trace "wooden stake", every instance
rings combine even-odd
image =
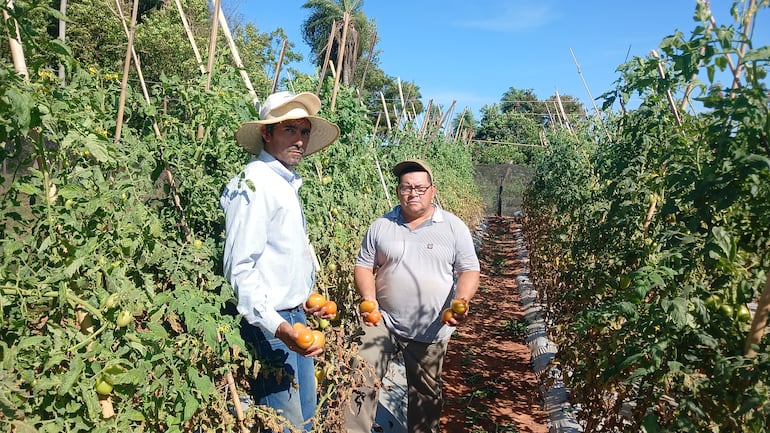
[[[460,131],[461,133],[461,128],[464,122],[467,111],[467,106],[463,111],[459,121],[455,132],[454,141],[457,141],[459,137]]]
[[[282,45],[282,46],[276,66],[276,69],[271,89],[271,93],[275,93],[277,88],[278,80],[279,82],[280,73],[284,56],[286,45],[287,47],[287,39],[284,39]]]
[[[66,21],[60,18],[59,23],[59,31],[58,35],[60,40],[64,43],[66,42]],[[63,86],[66,84],[65,69],[64,65],[60,61],[59,66],[59,77],[61,85]],[[66,17],[67,4],[67,0],[61,0],[60,5],[59,11],[62,16]]]
[[[677,105],[674,100],[673,95],[670,89],[667,89],[666,92],[667,101],[668,101],[670,109],[675,118],[675,120],[678,126],[682,126],[682,120]],[[666,80],[666,75],[664,70],[663,65],[656,50],[652,50],[651,53],[653,57],[657,60],[657,67],[659,75],[662,79]]]
[[[406,111],[406,106],[401,82],[400,77],[397,77],[397,83],[401,105],[402,116],[405,115]],[[401,120],[399,116],[399,124]],[[395,108],[395,103],[394,106]]]
[[[220,0],[214,0],[214,16],[211,27],[208,51],[207,78],[205,86],[206,91],[210,90],[211,79],[213,74],[213,67],[215,58],[218,27],[219,16],[221,12],[220,7]]]
[[[388,127],[388,131],[391,131],[392,127],[389,114],[388,107],[384,98],[384,93],[380,92],[381,101],[383,106],[384,114],[385,112],[386,122]]]
[[[595,116],[600,125],[605,132],[609,141],[612,141],[609,133],[605,127],[601,114],[595,102],[588,85],[582,73],[580,65],[577,60],[573,50],[570,47],[570,52],[572,55],[575,64],[577,68],[578,73],[591,101],[594,110]]]
[[[9,35],[9,44],[16,72],[22,76],[26,82],[29,80],[28,72],[19,30],[17,20],[13,20],[14,35]],[[6,5],[9,11],[14,9],[14,4],[13,0],[7,0]],[[7,23],[11,18],[7,11],[4,8],[3,12],[4,20]]]
[[[331,111],[335,110],[337,94],[339,90],[339,86],[342,73],[342,64],[344,56],[348,30],[349,25],[350,15],[348,11],[345,11],[343,15],[343,20],[342,39],[338,49],[337,67],[336,65],[337,74],[335,80],[330,107]]]
[[[373,55],[374,48],[377,40],[377,33],[375,30],[373,37],[370,49],[367,58],[361,80],[360,88],[363,89],[365,86],[365,79],[371,59]]]
[[[323,60],[321,74],[319,78],[318,87],[317,86],[316,96],[319,96],[325,76],[327,67],[328,63],[329,64],[332,45],[333,41],[336,36],[337,25],[338,25],[337,21],[335,20],[332,25],[331,31],[326,45],[324,61]]]
[[[257,96],[240,56],[239,51],[234,41],[226,19],[225,14],[221,13],[219,15],[219,24],[228,43],[235,65],[239,70],[239,72],[253,102],[257,101]],[[283,56],[283,49],[281,53],[281,59]],[[284,40],[284,48],[286,43]]]
[[[189,41],[191,45],[193,51],[201,73],[206,73],[206,68],[203,63],[202,58],[195,41],[194,36],[188,22],[180,0],[175,0],[176,5],[179,13]]]
[[[131,60],[133,48],[133,41],[135,32],[138,6],[138,0],[134,0],[129,32],[127,48],[124,62],[124,66],[119,103],[114,141],[115,144],[118,144],[120,140],[122,127],[128,77],[130,70]]]
[[[565,120],[565,124],[567,129],[570,133],[570,134],[574,136],[575,134],[573,130],[572,129],[565,111],[559,94],[557,90],[555,92],[556,99],[558,106],[559,110],[561,114]]]
[[[741,60],[744,56],[748,47],[749,36],[751,27],[755,14],[755,0],[749,0],[749,4],[745,6],[744,12],[742,16],[743,24],[743,30],[744,42],[741,42],[741,46],[738,53],[738,65],[733,74],[733,79],[732,90],[741,87],[740,80],[744,66],[744,64]]]
[[[424,138],[425,133],[427,129],[427,125],[430,119],[432,106],[432,99],[430,99],[428,103],[423,121],[420,132],[420,139]]]

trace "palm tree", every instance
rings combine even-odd
[[[325,57],[328,40],[335,21],[339,23],[331,47],[331,59],[337,59],[341,44],[343,31],[342,24],[347,16],[348,27],[345,42],[343,61],[340,73],[342,83],[349,86],[352,82],[355,69],[358,61],[361,57],[373,34],[374,24],[369,21],[362,11],[363,0],[309,0],[302,6],[312,11],[310,16],[304,21],[303,32],[303,39],[311,48],[311,52],[315,57],[315,64],[322,67]]]

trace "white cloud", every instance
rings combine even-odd
[[[546,5],[538,4],[507,4],[502,7],[502,10],[493,8],[487,10],[492,15],[486,18],[461,20],[454,24],[463,28],[496,32],[509,33],[514,33],[542,27],[554,19],[555,12]]]

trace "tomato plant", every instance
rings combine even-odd
[[[767,144],[768,109],[766,48],[752,47],[741,28],[755,18],[756,9],[747,8],[733,25],[713,23],[707,2],[698,2],[694,16],[697,23],[688,40],[680,31],[662,41],[659,54],[633,60],[621,66],[617,87],[604,95],[606,119],[573,133],[554,137],[525,195],[527,237],[533,248],[530,259],[533,279],[547,299],[547,321],[553,321],[561,364],[580,410],[576,414],[587,431],[766,431],[768,413],[768,339],[758,341],[756,355],[748,357],[745,304],[757,298],[767,280],[770,232],[765,204],[770,198],[770,152]],[[684,113],[688,101],[676,100],[698,88],[704,111]],[[729,62],[746,65],[746,74],[725,69]],[[631,110],[625,105],[633,94],[642,102]],[[724,86],[716,76],[726,71],[731,85]],[[620,101],[622,113],[609,111]],[[692,81],[698,75],[706,81]]]

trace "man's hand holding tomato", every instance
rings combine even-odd
[[[469,302],[464,298],[456,298],[451,301],[450,308],[443,310],[441,318],[442,322],[443,323],[449,326],[456,326],[463,322],[467,317],[469,310]]]
[[[323,353],[323,349],[321,345],[316,343],[315,342],[308,346],[303,348],[298,341],[301,331],[287,322],[285,321],[279,325],[274,336],[284,342],[289,349],[306,357],[314,357]]]
[[[331,320],[336,319],[337,313],[337,306],[336,302],[326,299],[322,294],[316,293],[312,293],[308,298],[303,306],[306,313],[321,318]]]
[[[364,299],[359,305],[359,309],[364,322],[366,326],[377,326],[382,316],[379,310],[379,306],[377,301],[372,299]]]

